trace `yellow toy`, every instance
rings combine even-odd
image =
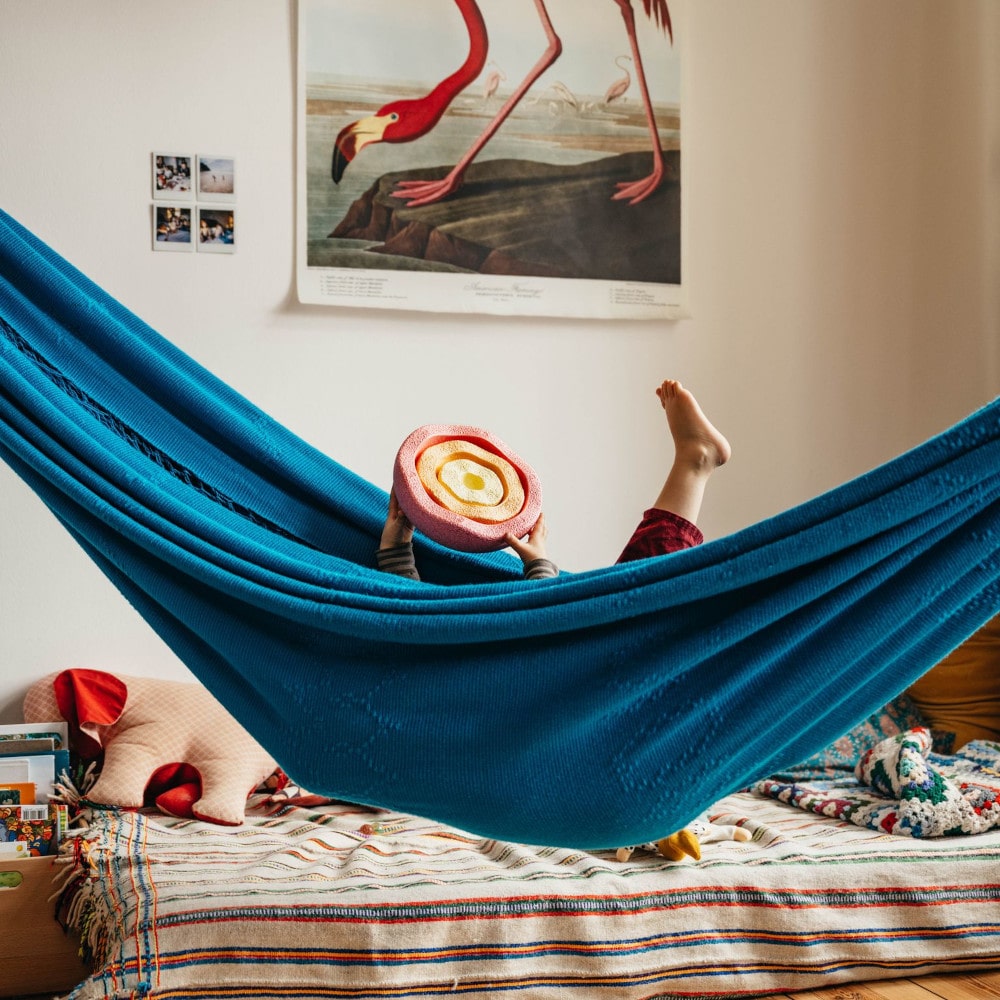
[[[723,825],[700,821],[695,821],[686,827],[654,843],[637,845],[652,851],[669,860],[677,862],[689,857],[696,861],[701,859],[701,844],[722,841],[748,842],[751,838],[750,832],[742,827],[731,825]],[[630,860],[637,846],[619,847],[616,853],[617,860],[624,863]]]

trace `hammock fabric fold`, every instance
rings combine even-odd
[[[1000,609],[1000,400],[894,461],[800,506],[720,540],[667,556],[539,581],[519,580],[520,563],[508,554],[464,555],[418,540],[421,584],[380,573],[372,565],[387,494],[295,437],[170,344],[6,214],[0,212],[0,456],[22,477],[164,641],[300,784],[314,792],[421,815],[489,836],[530,843],[593,848],[651,841],[683,826],[719,797],[813,754],[902,690]]]

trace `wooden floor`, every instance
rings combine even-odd
[[[781,995],[772,1000],[1000,1000],[1000,971],[962,975],[931,976],[914,979],[902,979],[884,980],[866,984],[852,984],[815,991],[804,991]]]

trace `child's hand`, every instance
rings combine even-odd
[[[536,522],[524,539],[519,539],[510,533],[505,536],[505,541],[519,556],[525,565],[536,559],[547,559],[545,540],[547,533],[547,529],[544,518],[544,514],[540,513]]]
[[[384,549],[411,543],[414,531],[413,526],[400,507],[393,489],[390,493],[387,518],[381,535],[380,548]]]

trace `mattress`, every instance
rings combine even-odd
[[[700,860],[669,861],[641,848],[622,864],[614,853],[534,847],[478,838],[441,824],[343,803],[256,799],[246,825],[232,829],[137,812],[99,812],[62,860],[69,867],[64,916],[80,935],[95,972],[72,993],[73,999],[258,997],[375,998],[445,997],[616,998],[758,996],[862,980],[1000,968],[1000,832],[915,840],[806,812],[749,791],[727,796],[710,810],[709,819],[748,830],[751,840],[705,843]]]

